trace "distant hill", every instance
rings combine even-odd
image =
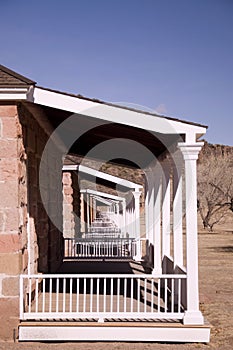
[[[212,155],[214,155],[215,157],[228,158],[229,160],[229,157],[232,158],[232,167],[233,165],[233,146],[222,145],[218,144],[211,144],[205,141],[204,140],[205,143],[199,155],[199,161],[197,161],[201,163],[204,162],[206,158]]]

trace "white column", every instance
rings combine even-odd
[[[154,181],[152,173],[150,176],[151,177],[149,186],[149,190],[148,207],[148,238],[149,244],[152,243],[153,245],[154,227],[154,214],[155,216],[154,209],[154,203],[155,199],[154,196]]]
[[[155,255],[155,251],[154,232],[154,178],[153,169],[151,168],[146,171],[147,186],[146,191],[145,206],[145,210],[146,218],[145,216],[146,224],[146,240],[147,238],[146,247],[146,253],[148,261],[148,262],[152,267],[154,263],[153,260],[153,255]]]
[[[121,236],[124,237],[126,236],[126,203],[124,200],[122,203],[122,221],[121,232]]]
[[[198,273],[198,250],[197,227],[197,177],[196,162],[198,158],[198,154],[202,147],[203,143],[188,144],[180,143],[179,146],[183,154],[185,162],[185,168],[186,212],[186,243],[187,277],[187,309],[183,320],[184,324],[203,324],[204,320],[202,314],[199,309]]]
[[[116,222],[118,229],[120,226],[120,219],[119,214],[120,216],[119,211],[119,203],[116,203]]]
[[[90,197],[88,193],[86,193],[86,197],[87,213],[87,229],[89,233],[90,219]]]
[[[174,163],[173,168],[173,234],[174,256],[174,267],[178,266],[183,267],[183,231],[182,218],[183,214],[182,203],[182,171],[183,163],[182,154],[179,152],[173,156]]]
[[[150,177],[149,171],[145,171],[146,175],[145,193],[145,221],[146,235],[146,239],[149,240],[149,226],[150,228],[149,219],[149,200],[150,192],[149,188],[150,184]]]
[[[134,213],[134,224],[135,236],[137,243],[137,253],[135,259],[138,261],[140,261],[142,257],[141,253],[141,249],[140,230],[140,198],[141,192],[137,190],[133,192],[135,206]]]
[[[161,168],[159,163],[157,163],[155,168],[154,171],[154,203],[153,208],[154,206],[154,211],[153,220],[154,218],[153,227],[154,225],[153,234],[154,256],[154,267],[152,273],[155,274],[161,274],[162,272],[162,268],[161,247],[161,199],[162,191],[161,172]]]
[[[168,161],[164,160],[162,163],[163,174],[162,181],[162,257],[163,259],[165,255],[166,256],[170,257],[170,202],[171,198],[170,185],[170,165]]]
[[[97,208],[96,203],[96,198],[93,198],[93,205],[94,219],[93,217],[94,221],[96,218],[96,214],[97,210],[96,206]]]
[[[131,220],[132,222],[131,218],[132,214],[131,216],[131,207],[126,207],[126,233],[128,233],[129,237],[133,238],[131,237],[133,237],[132,233]]]

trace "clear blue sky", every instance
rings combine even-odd
[[[36,81],[39,85],[110,101],[137,104],[159,112],[166,115],[202,123],[210,126],[206,138],[209,142],[233,145],[233,0],[53,0],[0,0],[0,63]]]

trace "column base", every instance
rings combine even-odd
[[[137,261],[138,262],[144,261],[143,260],[140,254],[138,255],[133,256],[133,260]]]
[[[134,258],[133,259],[139,262],[142,261],[141,245],[141,243],[140,239],[137,239],[136,242],[136,255],[132,257]]]
[[[183,320],[183,324],[186,325],[203,325],[204,323],[204,318],[201,312],[202,311],[186,311]]]

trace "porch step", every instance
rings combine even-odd
[[[57,321],[49,322],[45,321],[29,322],[21,322],[19,325],[19,341],[104,341],[121,341],[144,342],[188,342],[202,342],[209,342],[210,336],[210,328],[209,324],[193,326],[189,325],[184,325],[178,321],[169,322],[168,320],[134,321],[135,322],[129,321],[122,322],[110,320],[104,323],[79,321]]]

